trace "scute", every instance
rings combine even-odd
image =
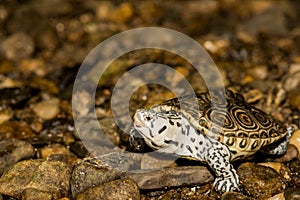
[[[187,117],[192,125],[199,130],[210,137],[214,138],[226,145],[233,154],[233,160],[253,154],[261,148],[282,138],[287,134],[287,130],[285,126],[264,112],[247,103],[244,99],[242,95],[238,93],[234,93],[230,90],[226,89],[224,94],[224,90],[219,90],[203,93],[196,93],[196,95],[186,95],[181,97],[168,100],[152,107],[153,111],[169,111],[173,110],[181,112]]]

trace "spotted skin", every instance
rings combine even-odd
[[[222,101],[222,99],[218,102],[223,109],[215,110],[211,108],[210,100],[208,94],[197,94],[196,98],[200,106],[197,114],[193,104],[187,103],[183,109],[179,109],[177,99],[171,100],[148,109],[138,109],[134,117],[134,126],[131,131],[131,136],[140,135],[148,146],[160,152],[174,154],[184,157],[193,158],[208,164],[217,176],[214,182],[215,189],[221,192],[234,191],[239,191],[239,179],[236,172],[231,163],[233,161],[242,159],[259,151],[263,151],[272,154],[281,154],[285,153],[288,141],[293,131],[291,128],[286,129],[281,123],[269,117],[265,113],[246,103],[241,95],[234,94],[230,91],[226,91],[227,102]],[[223,119],[224,124],[218,123]],[[186,96],[181,99],[191,98]]]
[[[135,115],[134,120],[134,127],[132,130],[132,134],[136,134],[135,131],[138,131],[144,138],[148,146],[159,151],[160,152],[174,154],[184,157],[190,157],[208,164],[215,173],[217,177],[215,180],[214,185],[217,190],[222,192],[231,191],[237,191],[239,180],[235,170],[230,163],[231,155],[229,150],[225,145],[218,141],[205,135],[200,131],[191,126],[188,120],[180,113],[157,113],[151,110],[138,110]]]

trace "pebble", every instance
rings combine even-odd
[[[294,146],[297,148],[298,152],[298,159],[300,159],[300,129],[296,130],[295,130],[290,139],[289,144],[295,145]]]
[[[39,159],[29,160],[22,161],[17,163],[11,167],[1,176],[0,181],[0,193],[20,199],[23,192],[27,189],[32,189],[40,191],[44,193],[48,193],[52,195],[52,199],[56,199],[68,196],[70,189],[71,167],[64,163],[59,161],[47,161]]]
[[[76,200],[97,199],[104,199],[111,200],[124,199],[139,200],[140,198],[140,194],[139,189],[135,182],[133,180],[129,179],[118,179],[120,180],[111,181],[98,186],[92,187],[83,192],[76,197]]]
[[[297,90],[298,87],[299,89],[300,79],[300,72],[298,71],[295,72],[290,74],[289,75],[285,81],[283,83],[283,87],[286,91],[290,91],[292,92],[293,90]]]
[[[143,190],[156,189],[160,189],[166,187],[176,187],[186,185],[202,185],[207,183],[211,183],[214,179],[212,174],[208,170],[205,166],[184,166],[182,167],[177,167],[165,168],[157,170],[148,170],[130,171],[126,173],[125,177],[132,179],[138,184],[139,188]]]
[[[60,161],[64,161],[67,163],[71,165],[75,164],[78,160],[76,156],[65,146],[57,143],[56,143],[40,148],[39,151],[38,158],[45,159],[52,159],[60,155],[63,159]]]
[[[253,200],[255,199],[246,196],[240,193],[234,192],[228,192],[224,193],[221,197],[221,200],[234,200],[232,199],[237,200]]]
[[[125,23],[130,20],[133,16],[134,10],[132,5],[128,2],[120,4],[120,6],[111,13],[110,12],[110,17],[109,17],[111,21],[118,23]]]
[[[46,73],[46,67],[44,61],[41,59],[23,59],[20,63],[19,68],[20,72],[26,75],[33,74],[37,75],[38,76],[44,76]]]
[[[291,172],[287,166],[282,163],[278,162],[266,162],[262,163],[258,163],[258,165],[269,167],[275,170],[276,170],[276,172],[280,174],[286,181],[291,181]]]
[[[34,88],[28,87],[15,87],[13,88],[6,88],[0,89],[0,105],[8,105],[12,107],[12,108],[16,107],[20,108],[24,106],[28,100],[29,100],[33,97],[38,94],[39,90]]]
[[[0,105],[0,124],[1,124],[8,121],[12,118],[13,114],[11,109],[9,108],[4,107],[6,106],[1,107]]]
[[[284,180],[281,177],[274,169],[267,167],[251,163],[244,163],[239,166],[237,172],[241,181],[241,187],[243,187],[246,192],[251,196],[257,199],[258,198],[267,198],[284,191],[285,188],[286,190],[286,185]]]
[[[278,194],[277,194],[267,199],[268,200],[286,200],[284,196],[284,193],[280,193]]]
[[[35,151],[33,147],[28,143],[27,142],[14,139],[5,139],[0,141],[0,153],[1,157],[0,158],[0,177],[6,169],[21,160],[31,158],[35,155]]]
[[[53,82],[45,78],[41,77],[34,77],[30,83],[31,87],[40,89],[42,91],[46,93],[53,94],[58,94],[59,92],[58,86]]]
[[[51,200],[53,199],[53,195],[49,192],[40,191],[40,190],[32,188],[27,188],[29,189],[24,189],[23,193],[22,191],[21,199],[24,200],[35,200],[39,199],[46,200]]]
[[[7,139],[15,139],[26,140],[31,139],[36,137],[36,135],[32,130],[27,124],[23,122],[13,121],[8,121],[0,125],[0,140]]]
[[[293,161],[287,163],[287,165],[289,169],[291,172],[291,173],[290,177],[292,178],[292,182],[294,187],[298,187],[299,189],[300,185],[300,161],[299,159],[296,159],[292,160]]]
[[[75,166],[72,173],[71,186],[72,196],[75,197],[80,193],[81,193],[89,188],[100,185],[106,182],[114,180],[119,177],[124,172],[114,169],[116,168],[112,168],[106,164],[95,158],[90,158],[84,160],[76,165]]]
[[[31,105],[31,107],[35,114],[41,118],[41,119],[48,120],[55,118],[60,111],[59,104],[59,99],[57,98],[52,98],[48,100],[45,100],[36,104]]]
[[[28,35],[24,33],[20,32],[19,32],[10,36],[6,39],[0,44],[0,53],[2,53],[6,59],[14,61],[19,61],[23,59],[28,58],[32,55],[35,49],[35,45],[33,39]]]
[[[285,191],[284,194],[285,200],[296,200],[300,199],[300,187],[296,187],[298,188],[292,188]]]

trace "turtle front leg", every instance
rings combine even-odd
[[[212,143],[212,147],[209,149],[206,161],[211,168],[216,174],[216,178],[214,182],[214,186],[216,190],[222,192],[235,191],[239,191],[239,179],[235,169],[233,167],[231,163],[230,164],[230,159],[231,155],[227,147],[221,143],[213,140]]]

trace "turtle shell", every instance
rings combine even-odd
[[[173,110],[181,113],[187,117],[191,124],[197,129],[209,137],[217,140],[224,144],[228,147],[232,154],[231,160],[241,159],[253,154],[265,146],[277,141],[284,137],[287,133],[287,129],[283,124],[261,110],[246,102],[241,94],[231,92],[233,91],[227,89],[225,90],[216,90],[204,93],[198,93],[195,95],[186,95],[181,97],[168,100],[152,107],[153,110],[159,112],[168,112]]]

